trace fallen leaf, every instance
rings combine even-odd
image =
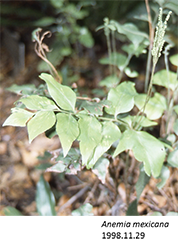
[[[7,143],[5,142],[0,142],[0,155],[2,155],[6,154],[7,150]]]
[[[122,201],[126,202],[126,193],[125,184],[124,183],[120,183],[118,187],[118,192],[122,200]]]

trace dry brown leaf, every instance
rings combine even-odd
[[[126,193],[125,184],[124,183],[120,183],[118,187],[118,192],[123,202],[126,202]]]
[[[36,203],[34,200],[32,203],[25,207],[24,206],[23,212],[24,210],[24,213],[28,214],[32,215],[30,214],[36,213]]]
[[[51,179],[52,174],[49,172],[45,173],[44,172],[44,177],[45,181],[49,182]]]
[[[8,185],[11,175],[9,172],[4,172],[1,176],[0,184],[0,188],[6,187]]]
[[[5,142],[0,142],[0,155],[4,155],[7,151],[7,143]]]
[[[39,181],[41,173],[41,171],[37,169],[35,169],[31,171],[30,174],[30,178],[36,183]]]
[[[59,211],[61,206],[62,207],[70,198],[66,195],[63,195],[59,200],[59,201],[56,207],[55,208],[58,216],[64,216],[71,215],[71,213],[72,205],[70,205],[67,207],[63,209],[65,210]]]
[[[10,157],[10,158],[12,162],[16,163],[21,161],[21,156],[17,147],[16,148],[13,142],[9,142],[8,146],[8,150]]]
[[[152,200],[157,204],[159,208],[161,208],[165,206],[167,202],[167,199],[164,197],[160,195],[155,195],[155,193],[152,197]]]
[[[19,164],[17,164],[13,166],[13,175],[11,179],[11,183],[14,183],[19,181],[20,182],[24,181],[27,177],[28,175],[28,171],[27,167],[24,167],[26,166]]]
[[[47,138],[43,133],[36,138],[34,140],[30,145],[27,139],[24,143],[20,141],[17,143],[21,154],[23,163],[28,167],[31,168],[35,166],[39,163],[39,161],[37,157],[40,155],[43,155],[45,151],[51,151],[56,149],[60,147],[60,142],[58,137],[50,138],[52,139]]]
[[[139,204],[137,208],[139,214],[141,214],[149,207],[145,204]]]

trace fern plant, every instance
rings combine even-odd
[[[164,43],[164,35],[166,30],[167,22],[171,14],[169,11],[163,23],[162,18],[162,9],[160,9],[152,52],[153,62],[152,72],[149,86],[147,94],[138,94],[132,81],[121,81],[123,73],[129,74],[130,78],[134,77],[128,66],[131,58],[145,52],[145,49],[148,44],[148,35],[140,30],[133,24],[127,23],[122,25],[113,20],[104,19],[104,25],[98,28],[98,30],[103,28],[107,39],[109,57],[100,60],[101,63],[110,65],[110,69],[111,75],[101,82],[108,88],[108,93],[104,99],[83,97],[79,96],[72,88],[61,84],[62,80],[58,75],[56,71],[44,55],[44,46],[40,37],[41,28],[37,30],[32,34],[36,36],[36,41],[39,46],[37,52],[41,52],[41,57],[45,59],[52,70],[52,75],[47,73],[42,73],[39,77],[46,83],[47,93],[36,95],[33,90],[31,94],[26,93],[16,102],[11,114],[4,123],[3,126],[18,126],[22,127],[27,126],[29,141],[30,143],[40,134],[44,132],[58,135],[62,146],[63,155],[60,154],[55,164],[47,170],[53,172],[63,172],[70,173],[73,168],[77,171],[85,167],[88,169],[105,171],[98,174],[102,182],[105,180],[105,173],[110,164],[109,157],[113,157],[113,159],[125,151],[127,153],[125,173],[125,184],[128,179],[128,172],[130,151],[141,165],[140,178],[152,176],[156,178],[160,177],[165,168],[164,163],[169,152],[168,161],[170,161],[174,152],[170,142],[158,139],[144,130],[157,125],[156,119],[160,119],[167,107],[167,103],[165,97],[156,92],[152,95],[152,88],[153,84],[159,84],[162,71],[155,74],[155,68],[162,51]],[[116,33],[125,35],[131,43],[122,49],[127,52],[127,56],[116,53],[114,34]],[[169,72],[169,88],[177,90],[177,79],[175,73]],[[74,141],[78,141],[79,145],[79,152],[72,149],[72,145]],[[129,114],[135,106],[138,108],[138,113],[134,115]],[[136,188],[138,201],[142,190],[138,189],[137,183]],[[174,105],[174,110],[178,115],[178,108]],[[175,122],[175,127],[177,135],[177,122]],[[127,198],[127,206],[129,206],[129,198]],[[117,76],[116,68],[120,70]]]

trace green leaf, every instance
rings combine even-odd
[[[22,216],[22,213],[20,211],[13,207],[9,206],[6,207],[2,209],[4,210],[2,210],[5,215],[7,216],[8,215],[12,215],[10,216],[15,215]]]
[[[153,84],[161,86],[172,89],[174,92],[176,88],[177,88],[178,84],[177,74],[173,72],[169,71],[169,80],[168,79],[168,75],[166,70],[162,70],[154,74],[153,79]],[[168,81],[170,80],[170,82]]]
[[[108,159],[104,158],[101,157],[96,163],[92,169],[92,172],[98,176],[98,178],[103,182],[101,183],[105,183],[105,179],[107,172],[108,167],[110,163]]]
[[[98,61],[102,64],[109,64],[117,66],[120,70],[124,70],[123,69],[126,63],[127,59],[128,58],[124,55],[119,53],[111,53],[111,57],[110,58],[108,57],[103,58]]]
[[[166,215],[166,219],[168,220],[172,220],[173,221],[177,224],[178,224],[178,213],[176,212],[168,212]]]
[[[135,199],[135,200],[131,202],[126,213],[127,216],[138,216],[139,215],[137,209],[137,199]]]
[[[152,98],[151,97],[147,104],[144,113],[146,114],[148,118],[152,120],[157,119],[159,119],[162,115],[164,111],[167,107],[166,102],[166,98],[162,95],[156,92]],[[135,98],[135,103],[138,108],[141,109],[143,108],[146,98],[147,97],[146,94],[138,94]]]
[[[80,27],[80,34],[78,38],[79,38],[79,42],[86,47],[89,48],[93,47],[94,43],[94,41],[92,37],[90,32],[89,31],[86,27],[82,27],[81,29]]]
[[[109,107],[110,104],[111,103],[106,100],[101,100],[103,101],[97,102],[85,101],[81,104],[81,108],[82,107],[88,111],[92,114],[96,115],[96,116],[104,114],[103,113],[103,107]]]
[[[144,163],[144,168],[147,175],[150,176],[152,172],[154,177],[158,177],[160,175],[164,160],[166,155],[165,150],[163,143],[151,135],[146,132],[142,131],[128,130],[126,130],[123,134],[116,149],[114,153],[114,157],[119,154],[123,151],[129,149],[133,150],[134,155],[137,160]],[[157,155],[152,155],[155,154]]]
[[[178,105],[175,105],[173,108],[178,115]]]
[[[123,82],[120,84],[115,88],[111,88],[111,89],[108,94],[107,100],[111,101],[112,105],[113,106],[105,109],[107,113],[113,115],[117,116],[118,114],[130,111],[133,108],[134,104],[134,98],[137,94],[133,83],[131,82]]]
[[[157,178],[162,180],[156,185],[158,189],[162,189],[163,187],[166,183],[170,175],[170,172],[168,167],[164,166],[163,165],[160,176]]]
[[[178,66],[178,54],[174,55],[171,55],[173,56],[169,57],[170,60],[173,65]]]
[[[70,87],[66,86],[64,86],[59,83],[50,75],[46,73],[42,73],[39,77],[44,80],[47,84],[48,90],[50,94],[53,99],[61,108],[65,110],[73,111],[75,110],[76,96],[76,95]]]
[[[51,100],[46,97],[36,95],[32,95],[30,96],[25,97],[27,98],[22,98],[18,101],[21,102],[29,109],[32,110],[53,110],[58,109],[55,103]]]
[[[127,36],[128,39],[133,43],[135,47],[138,47],[139,45],[145,38],[148,39],[148,35],[145,33],[138,30],[137,26],[133,25],[135,24],[130,23],[126,23],[122,25],[117,22],[115,22],[115,26],[116,26],[118,32]]]
[[[68,153],[66,157],[64,157],[62,153],[60,153],[56,160],[57,162],[56,164],[46,169],[46,172],[55,172],[60,173],[65,172],[65,174],[77,174],[77,171],[81,170],[81,167],[79,162],[81,157],[80,153],[78,149],[71,148]]]
[[[131,71],[131,70],[128,66],[127,69],[126,67],[124,71],[127,76],[131,78],[134,78],[138,76],[138,72],[136,71]]]
[[[70,149],[73,142],[78,137],[79,133],[78,123],[75,119],[74,117],[69,114],[58,113],[56,116],[57,119],[56,130],[57,133],[61,142],[62,147],[63,149],[64,157],[66,156],[69,150]]]
[[[64,161],[59,161],[59,162],[52,166],[47,168],[46,171],[47,172],[52,172],[61,173],[65,171],[67,167],[63,162]]]
[[[50,111],[40,111],[35,114],[35,115],[27,124],[28,133],[29,137],[29,142],[30,142],[36,137],[40,134],[51,128],[55,123],[56,119],[54,112]]]
[[[55,0],[50,0],[50,2],[55,8],[59,8],[59,9],[63,6],[64,2],[64,0],[57,1]]]
[[[141,44],[137,47],[136,48],[133,44],[125,45],[122,46],[122,50],[128,53],[128,55],[133,55],[133,54],[138,57],[140,54],[145,53],[146,53],[146,49],[145,49],[147,46],[147,44],[144,44],[147,42],[144,42]]]
[[[53,17],[47,16],[45,17],[44,17],[38,20],[33,23],[35,26],[46,27],[51,25],[55,23],[56,21],[57,20]]]
[[[7,90],[14,93],[18,94],[22,93],[24,95],[28,95],[32,93],[36,89],[35,85],[31,84],[19,85],[13,84],[13,85],[5,89]]]
[[[78,20],[76,19],[83,19],[86,15],[87,17],[88,13],[87,11],[78,9],[76,4],[70,3],[69,5],[69,3],[65,6],[64,11],[66,12],[67,16],[70,16],[70,18]]]
[[[109,75],[111,76],[108,76],[99,82],[100,87],[101,86],[105,86],[109,88],[114,87],[118,84],[119,80],[118,76],[114,75]]]
[[[75,212],[77,212],[83,214],[87,214],[91,213],[91,211],[93,207],[90,203],[86,203],[84,204],[77,209],[73,210],[72,213]]]
[[[26,126],[27,121],[35,114],[33,113],[32,113],[20,108],[13,108],[12,110],[12,114],[6,119],[2,126],[18,126],[22,127]]]
[[[178,14],[178,4],[177,0],[168,0],[170,1],[165,1],[165,7],[170,10],[172,10],[177,16]]]
[[[166,138],[165,140],[164,138],[165,143],[167,141],[169,145],[172,145],[170,146],[174,145],[175,141],[176,143],[176,135],[174,134],[169,134]],[[162,140],[162,141],[163,141],[164,140]]]
[[[100,142],[96,147],[93,153],[91,160],[89,160],[88,165],[89,168],[93,167],[99,158],[110,148],[112,144],[120,138],[121,134],[120,130],[114,123],[107,121],[109,122],[103,122],[102,125],[102,130],[101,134],[102,138]]]
[[[174,131],[176,134],[177,136],[178,134],[178,120],[177,118],[173,126]]]
[[[136,122],[137,124],[140,120],[141,118],[141,122],[139,124],[140,126],[145,127],[149,127],[157,125],[158,123],[154,121],[149,120],[149,119],[144,116],[133,116],[129,115],[123,118],[120,119],[124,121],[124,122],[128,123],[128,125],[132,128],[133,123],[135,120],[136,118]]]
[[[144,13],[141,14],[141,12],[139,15],[135,15],[133,16],[134,18],[135,19],[148,22],[148,14]]]
[[[102,138],[101,131],[102,131],[102,127],[99,121],[94,117],[84,115],[83,117],[79,119],[78,124],[79,124],[80,134],[78,138],[78,139],[80,142],[80,149],[82,156],[82,163],[86,165],[87,165],[88,161],[91,157],[95,148],[100,142]]]
[[[157,220],[162,220],[163,218],[163,217],[162,213],[158,212],[153,212],[153,213],[149,215],[149,218]]]
[[[142,192],[147,184],[148,184],[150,177],[146,174],[144,170],[143,165],[141,165],[140,168],[140,172],[138,180],[135,187],[136,187],[137,199],[138,202],[140,197],[142,193]]]
[[[37,184],[36,201],[37,210],[40,216],[54,216],[56,215],[55,208],[55,199],[53,194],[48,183],[44,180],[43,176],[41,174],[39,182]]]
[[[178,169],[178,149],[175,149],[175,150],[169,153],[167,161],[168,163],[169,164],[173,167],[177,167]]]
[[[5,234],[5,239],[24,239],[25,237],[25,233],[24,229],[25,225],[25,218],[23,214],[15,208],[10,206],[7,206],[3,208],[1,212],[5,215],[5,220],[3,228],[3,230]],[[1,222],[3,222],[2,219]]]
[[[40,231],[39,238],[48,239],[52,239],[56,238],[56,232],[55,234],[56,226],[56,220],[55,203],[55,199],[53,194],[48,183],[44,180],[43,175],[41,175],[40,178],[39,182],[37,183],[36,200],[36,204],[37,210],[39,214],[40,224],[40,228],[39,226]]]

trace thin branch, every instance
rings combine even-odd
[[[87,97],[78,96],[77,99],[89,101],[94,101],[94,99]]]
[[[78,193],[73,196],[63,205],[59,208],[58,213],[62,211],[67,207],[68,207],[72,204],[78,199],[82,196],[83,196],[83,195],[86,191],[90,189],[90,185],[87,185],[87,186],[81,189]]]
[[[89,202],[94,196],[94,194],[100,182],[98,179],[97,179],[94,184],[91,190],[88,194],[87,198],[85,200],[84,204]]]
[[[82,188],[88,185],[87,183],[81,183],[83,184],[79,184],[67,187],[67,190],[72,191],[73,190],[77,190]]]

